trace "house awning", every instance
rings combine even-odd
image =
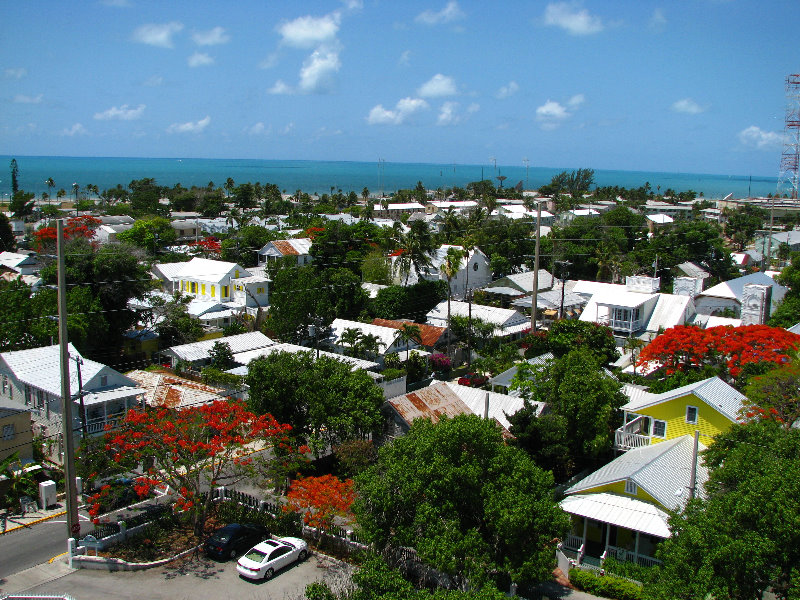
[[[667,538],[671,536],[668,526],[668,516],[667,512],[649,503],[625,496],[608,493],[596,493],[594,494],[581,494],[566,497],[560,504],[561,508],[568,513],[662,538]]]

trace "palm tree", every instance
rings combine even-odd
[[[362,355],[367,358],[376,356],[379,352],[381,346],[385,346],[385,343],[381,342],[379,337],[374,334],[362,334],[360,339],[356,345],[356,353]]]
[[[47,186],[49,191],[48,198],[48,203],[49,205],[49,200],[52,196],[52,190],[55,186],[54,180],[50,176],[45,182]]]
[[[440,270],[447,280],[448,284],[447,311],[447,353],[448,359],[451,355],[450,335],[451,305],[451,299],[452,295],[451,282],[460,269],[463,256],[463,252],[458,248],[454,247],[449,247],[444,262],[440,265]]]
[[[432,260],[431,256],[436,247],[427,222],[414,220],[411,223],[409,231],[404,237],[405,245],[405,250],[404,254],[408,254],[408,258],[416,271],[418,277],[421,277],[423,270],[431,264]],[[408,275],[405,282],[408,283]]]
[[[58,190],[57,195],[57,199],[59,202],[59,206],[62,198],[66,196],[66,191],[62,188]]]
[[[344,355],[347,355],[347,350],[346,346],[349,346],[351,351],[351,355],[355,354],[356,345],[363,336],[362,332],[356,328],[346,328],[340,336],[339,343],[342,347]]]
[[[227,195],[229,198],[232,192],[235,187],[235,183],[233,179],[233,178],[228,177],[224,185]]]
[[[362,198],[366,204],[368,202],[370,193],[367,187],[365,186],[362,191],[361,194]]]
[[[421,334],[421,330],[418,325],[411,323],[404,323],[398,331],[396,338],[405,343],[406,349],[406,361],[409,357],[409,353],[410,341],[415,341],[419,344],[422,345]]]

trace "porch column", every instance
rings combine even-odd
[[[635,540],[634,557],[634,561],[637,565],[638,564],[639,552],[639,540],[640,532],[636,530]]]
[[[586,537],[588,525],[588,517],[583,517],[584,519],[584,525],[582,537],[582,545],[585,545],[586,541]]]
[[[606,535],[604,552],[607,552],[609,546],[610,534],[610,528],[613,526],[609,523],[607,524],[606,525]]]
[[[633,330],[632,329],[633,324],[634,308],[630,309],[630,318],[629,333],[629,337]]]

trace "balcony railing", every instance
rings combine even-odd
[[[637,563],[642,566],[650,567],[664,564],[661,561],[652,557],[639,554],[638,556],[634,551],[609,545],[606,549],[606,555],[612,557],[621,562],[632,562]]]
[[[625,451],[636,448],[645,447],[650,445],[650,436],[641,433],[648,417],[642,416],[638,416],[615,431],[615,449]]]
[[[569,533],[564,543],[564,547],[570,550],[578,551],[583,544],[583,537]]]
[[[599,317],[597,321],[598,324],[607,326],[613,330],[618,331],[634,332],[637,331],[643,327],[641,320],[635,320],[631,321],[626,319],[614,319],[607,317]]]

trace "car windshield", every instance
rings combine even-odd
[[[264,552],[255,548],[253,548],[246,553],[243,557],[256,562],[261,563],[266,556]]]
[[[229,541],[231,537],[231,532],[227,531],[222,531],[224,532],[219,532],[214,534],[210,539],[214,542],[221,543],[225,543]]]
[[[286,546],[292,549],[295,549],[295,545],[287,541],[283,540],[282,539],[282,543]]]

